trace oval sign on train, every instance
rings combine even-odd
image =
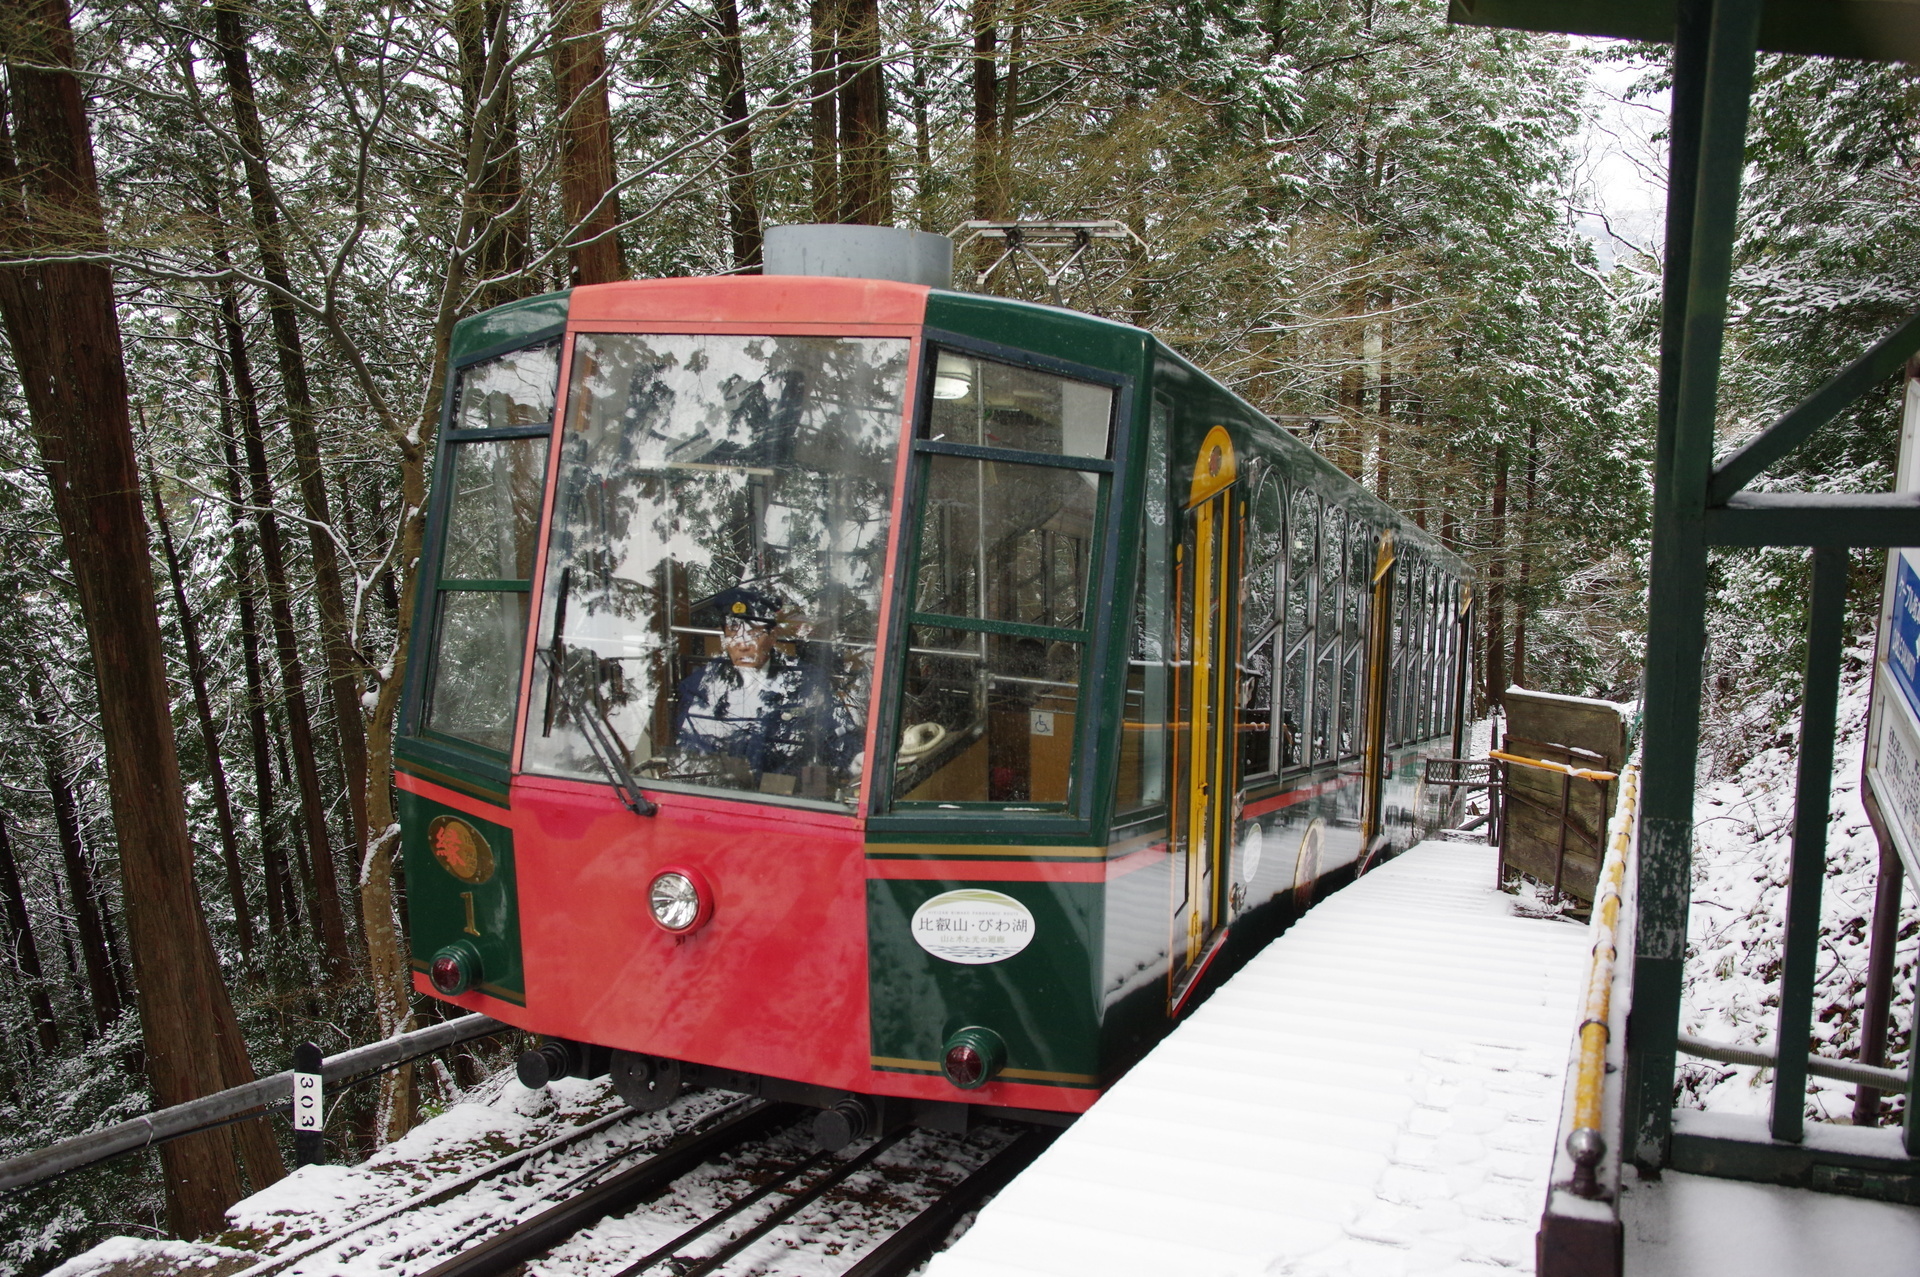
[[[982,889],[961,889],[942,893],[922,903],[911,918],[911,934],[923,950],[942,960],[965,965],[980,965],[1002,961],[1024,950],[1037,933],[1033,914],[1019,901],[1003,893]]]

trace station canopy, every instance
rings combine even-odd
[[[1920,62],[1920,0],[1768,0],[1762,12],[1758,46],[1763,51],[1862,59]],[[1450,21],[1460,24],[1581,35],[1659,41],[1673,40],[1679,0],[1450,0]]]

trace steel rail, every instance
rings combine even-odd
[[[702,1220],[639,1259],[618,1270],[612,1277],[632,1277],[673,1256],[681,1247],[707,1233],[769,1196],[811,1169],[828,1155],[816,1153],[712,1215]]]
[[[729,1241],[713,1254],[681,1273],[678,1277],[707,1277],[775,1228],[817,1201],[829,1190],[872,1163],[878,1156],[891,1148],[909,1133],[912,1128],[903,1127],[877,1139],[859,1155],[837,1165],[745,1232]]]
[[[284,1071],[0,1161],[0,1190],[37,1183],[110,1158],[291,1106],[293,1073]],[[322,1077],[329,1083],[372,1073],[468,1040],[514,1027],[474,1013],[327,1057],[322,1064]]]
[[[265,1277],[395,1217],[442,1201],[486,1180],[512,1170],[540,1156],[592,1136],[617,1123],[643,1116],[623,1106],[620,1110],[503,1157],[422,1192],[335,1231],[302,1242],[286,1252],[270,1256],[230,1277]]]
[[[1631,764],[1623,767],[1608,851],[1600,872],[1600,895],[1592,914],[1593,939],[1579,1040],[1572,1123],[1565,1145],[1576,1166],[1571,1189],[1582,1197],[1594,1197],[1600,1193],[1596,1169],[1606,1150],[1603,1120],[1605,1057],[1610,1037],[1609,1016],[1617,948],[1616,933],[1638,799],[1639,766]]]
[[[905,1277],[932,1254],[962,1216],[1005,1187],[1059,1136],[1059,1130],[1030,1129],[855,1263],[841,1277]]]
[[[499,1277],[616,1212],[627,1209],[707,1161],[762,1134],[799,1111],[795,1105],[758,1104],[710,1129],[685,1136],[645,1161],[565,1201],[522,1220],[485,1241],[434,1266],[424,1277]]]

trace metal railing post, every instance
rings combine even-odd
[[[232,1121],[291,1108],[295,1074],[282,1072],[37,1149],[0,1160],[0,1190],[38,1183],[105,1160],[159,1143],[223,1126]],[[394,1065],[483,1036],[513,1030],[510,1026],[484,1015],[468,1014],[346,1051],[318,1063],[322,1082],[343,1083],[377,1074]]]
[[[1655,478],[1643,751],[1643,793],[1637,885],[1636,960],[1628,1064],[1628,1155],[1643,1168],[1657,1169],[1670,1159],[1675,1058],[1686,943],[1706,600],[1705,499],[1712,466],[1717,385],[1761,0],[1682,0],[1677,12]]]
[[[1848,560],[1844,547],[1819,547],[1812,552],[1812,585],[1787,904],[1780,1007],[1775,1038],[1777,1057],[1770,1125],[1773,1138],[1794,1143],[1803,1139],[1807,1058],[1820,936],[1820,917],[1833,772],[1834,741]]]
[[[1912,1044],[1920,1041],[1920,996],[1916,996],[1913,1016],[1910,1025],[1908,1070],[1902,1140],[1904,1150],[1909,1157],[1920,1157],[1920,1114],[1915,1111],[1920,1108],[1920,1061],[1916,1061]]]
[[[1904,883],[1904,867],[1878,813],[1870,791],[1863,785],[1862,794],[1879,846],[1879,866],[1870,934],[1869,969],[1863,998],[1860,1061],[1871,1066],[1884,1066],[1890,1015],[1901,890]],[[1857,1089],[1853,1118],[1855,1127],[1879,1126],[1881,1091],[1868,1086]]]

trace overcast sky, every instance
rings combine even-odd
[[[1589,80],[1590,123],[1581,136],[1580,184],[1586,188],[1579,207],[1589,214],[1579,219],[1580,228],[1594,240],[1603,264],[1610,266],[1633,255],[1627,244],[1657,253],[1664,222],[1666,147],[1660,136],[1666,123],[1666,94],[1654,98],[1630,97],[1630,89],[1646,73],[1642,67],[1594,61]],[[1604,52],[1620,42],[1582,39],[1575,46]]]

